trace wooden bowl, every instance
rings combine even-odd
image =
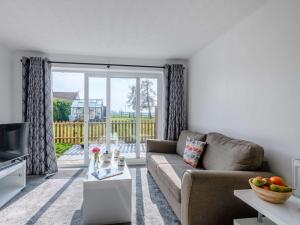
[[[258,197],[268,202],[276,204],[281,204],[288,200],[289,198],[292,194],[292,192],[285,192],[287,193],[280,192],[276,192],[268,190],[258,187],[252,183],[252,179],[254,178],[250,178],[249,181],[249,183],[252,189]]]

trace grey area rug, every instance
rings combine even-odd
[[[82,225],[82,180],[86,173],[85,169],[77,169],[60,169],[57,174],[49,179],[45,179],[38,176],[28,177],[27,187],[19,194],[0,210],[0,225],[48,225]],[[132,224],[137,225],[158,225],[162,224],[169,225],[181,225],[179,221],[153,179],[147,172],[146,167],[130,167],[130,171],[133,179],[132,192]]]

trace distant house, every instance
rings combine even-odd
[[[101,99],[89,99],[88,108],[89,106],[89,120],[90,122],[94,122],[105,121],[106,113],[106,106],[103,105],[103,100]],[[72,121],[83,121],[84,113],[84,100],[82,99],[75,99],[72,104],[71,107],[71,115],[69,116],[69,120]]]
[[[53,92],[53,98],[57,99],[61,99],[66,100],[74,101],[74,100],[79,98],[79,92]]]

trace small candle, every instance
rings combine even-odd
[[[120,150],[116,149],[118,150],[115,150],[114,157],[117,158],[118,158],[120,154]]]
[[[124,166],[125,162],[125,157],[121,155],[118,157],[118,165],[120,166]]]

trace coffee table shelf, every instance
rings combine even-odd
[[[269,218],[264,217],[263,219],[262,217],[262,222],[260,222],[256,219],[258,218],[251,218],[239,219],[235,219],[234,221],[234,225],[276,225],[275,223],[268,219]]]

